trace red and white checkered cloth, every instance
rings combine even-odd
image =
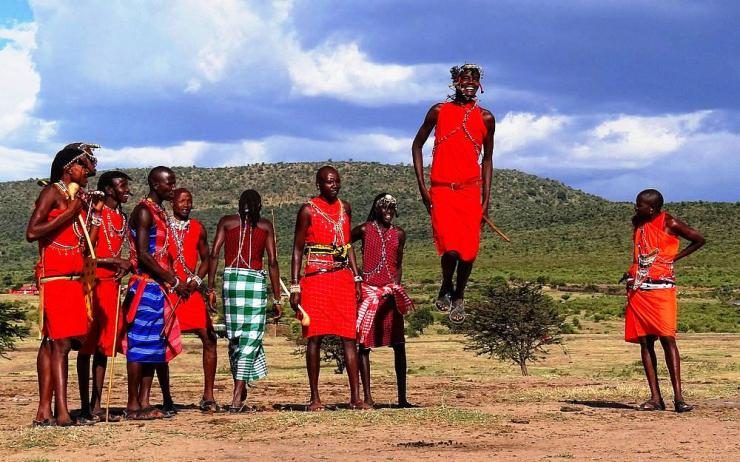
[[[401,285],[395,283],[382,286],[374,286],[362,283],[363,299],[360,305],[357,320],[358,342],[363,344],[371,333],[377,311],[381,305],[382,297],[393,296],[395,300],[395,305],[399,312],[404,315],[415,308],[413,302]]]

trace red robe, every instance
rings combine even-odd
[[[184,269],[183,262],[192,274],[196,274],[198,259],[199,259],[198,244],[205,231],[203,225],[197,220],[191,219],[184,231],[171,228],[171,238],[169,242],[169,251],[175,273],[184,285],[189,275]],[[206,303],[200,291],[196,290],[184,299],[180,299],[176,293],[169,294],[172,305],[176,307],[175,312],[182,332],[191,331],[207,328],[212,323],[208,315]],[[182,261],[179,253],[177,239],[182,240]]]
[[[341,337],[354,339],[356,335],[357,302],[352,271],[348,267],[317,274],[321,269],[333,269],[333,257],[324,255],[312,255],[307,259],[304,271],[304,276],[301,280],[301,305],[310,316],[310,325],[302,330],[305,338],[323,335],[336,335]],[[320,214],[313,205],[308,205],[311,215],[311,221],[306,234],[305,244],[335,244],[339,246],[347,244],[351,236],[350,219],[346,212],[339,212],[343,209],[340,199],[330,204],[320,197],[315,197],[310,201],[332,220],[336,222],[343,219],[340,233],[335,229],[332,223]]]
[[[629,270],[627,301],[625,316],[625,341],[639,344],[639,338],[649,335],[675,337],[677,321],[677,302],[673,262],[680,246],[679,238],[665,231],[666,212],[661,212],[657,217],[634,230],[633,237],[634,246],[633,253],[633,263]]]
[[[377,287],[394,284],[397,277],[399,237],[398,227],[392,226],[387,229],[372,222],[367,222],[363,244],[363,277],[366,284]],[[395,345],[405,343],[403,315],[397,309],[394,297],[388,296],[382,301],[375,314],[372,328],[362,344],[365,348],[370,348]]]
[[[79,279],[83,269],[84,236],[78,220],[75,219],[45,238],[39,239],[39,248],[40,258],[36,268],[43,316],[41,330],[43,335],[53,340],[68,338],[81,338],[87,336],[89,324],[82,283]],[[48,216],[48,221],[52,221],[62,213],[63,209],[52,209]],[[73,280],[51,279],[64,276],[78,278]]]
[[[123,320],[122,311],[118,305],[120,296],[120,281],[116,280],[114,270],[98,265],[96,269],[96,283],[94,288],[93,309],[93,319],[88,337],[80,351],[81,354],[94,354],[97,350],[110,358],[113,354],[113,343],[115,338],[117,352],[122,352],[120,335],[123,330]],[[96,256],[100,258],[121,257],[126,231],[126,217],[118,211],[105,206],[101,212],[102,222],[95,247]],[[117,310],[119,318],[117,324],[115,319]]]
[[[487,131],[480,108],[472,103],[464,105],[449,102],[443,104],[439,112],[435,132],[435,141],[431,169],[431,185],[430,192],[432,203],[431,217],[435,244],[439,255],[452,251],[457,252],[463,261],[474,261],[479,250],[482,214],[481,169],[479,158]]]

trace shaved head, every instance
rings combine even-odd
[[[174,171],[167,167],[163,166],[159,166],[152,169],[149,173],[147,179],[149,186],[153,189],[155,184],[167,175],[174,175]]]
[[[637,197],[637,200],[643,200],[651,206],[657,211],[661,210],[664,203],[664,199],[661,193],[655,189],[647,189],[640,192]]]
[[[316,178],[316,183],[320,182],[320,179],[325,178],[329,173],[333,173],[338,176],[340,175],[336,169],[336,168],[327,165],[322,167],[317,171]]]

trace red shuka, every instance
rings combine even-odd
[[[363,278],[366,284],[373,286],[383,286],[395,283],[397,276],[397,264],[399,242],[398,227],[392,226],[387,229],[373,221],[365,223],[365,235],[363,241]],[[386,298],[376,312],[372,329],[362,345],[367,348],[386,346],[400,344],[405,342],[403,317],[396,307],[395,300],[392,296]]]
[[[83,268],[84,235],[76,218],[49,236],[39,240],[39,248],[40,258],[36,270],[43,314],[42,326],[42,334],[53,340],[68,338],[77,338],[87,336],[89,324],[82,283],[79,279],[73,280],[54,280],[46,281],[44,279],[67,276],[80,276]],[[47,218],[50,222],[63,213],[63,209],[52,209]]]
[[[679,238],[665,231],[666,212],[662,212],[651,221],[642,225],[634,230],[633,237],[634,246],[633,253],[633,262],[629,271],[631,285],[628,289],[625,316],[625,341],[639,344],[639,338],[649,335],[675,337],[677,321],[677,302],[673,262],[680,246]],[[661,284],[671,287],[647,289],[653,284]]]
[[[354,339],[356,335],[356,325],[357,305],[354,279],[351,271],[348,267],[324,273],[315,273],[322,269],[333,269],[333,257],[313,255],[306,261],[304,276],[301,280],[301,304],[310,317],[310,325],[303,328],[303,337],[310,337],[324,335],[336,335],[341,337]],[[316,244],[343,246],[348,243],[351,235],[350,220],[339,199],[331,205],[320,196],[311,199],[308,206],[311,214],[311,221],[306,233],[305,245]],[[333,223],[319,213],[317,207],[334,222],[343,221],[340,231],[336,230]]]
[[[93,305],[93,319],[88,336],[80,351],[81,354],[94,354],[97,350],[109,357],[113,355],[113,347],[114,337],[116,340],[116,350],[122,353],[120,335],[123,330],[123,320],[122,311],[118,305],[120,296],[120,281],[115,280],[115,270],[98,265],[96,269],[96,283],[94,288]],[[98,258],[117,258],[121,256],[126,233],[126,217],[119,210],[115,210],[105,206],[101,212],[102,222],[95,247],[95,253]],[[117,309],[119,317],[117,325],[117,333],[115,319]]]
[[[204,232],[204,226],[196,219],[190,219],[184,230],[170,229],[169,251],[175,273],[181,283],[185,283],[189,275],[183,266],[183,260],[191,274],[196,274],[197,265],[199,256],[198,244]],[[175,312],[182,331],[191,331],[206,328],[211,324],[205,301],[201,293],[196,290],[190,294],[188,298],[178,300],[179,298],[176,293],[169,294],[172,305],[176,307]],[[181,242],[183,255],[179,257],[178,241]]]
[[[435,244],[439,255],[455,250],[463,261],[474,261],[479,250],[482,213],[481,199],[481,169],[479,158],[487,131],[480,107],[473,103],[462,105],[449,102],[443,104],[440,109],[435,130],[435,141],[431,169],[431,185],[430,192],[432,203],[431,217]]]

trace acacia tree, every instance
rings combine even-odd
[[[479,301],[470,303],[468,316],[464,328],[464,333],[467,338],[465,349],[475,351],[477,355],[486,355],[519,365],[522,375],[528,375],[527,363],[542,359],[547,353],[546,346],[560,343],[562,339],[561,335],[564,325],[564,317],[559,313],[553,300],[548,296],[542,293],[541,286],[533,284],[513,285],[498,283],[484,287],[483,296]]]
[[[27,327],[22,324],[25,319],[25,313],[19,303],[14,303],[0,302],[0,356],[7,358],[6,353],[15,349],[15,342],[27,336],[29,331]]]

